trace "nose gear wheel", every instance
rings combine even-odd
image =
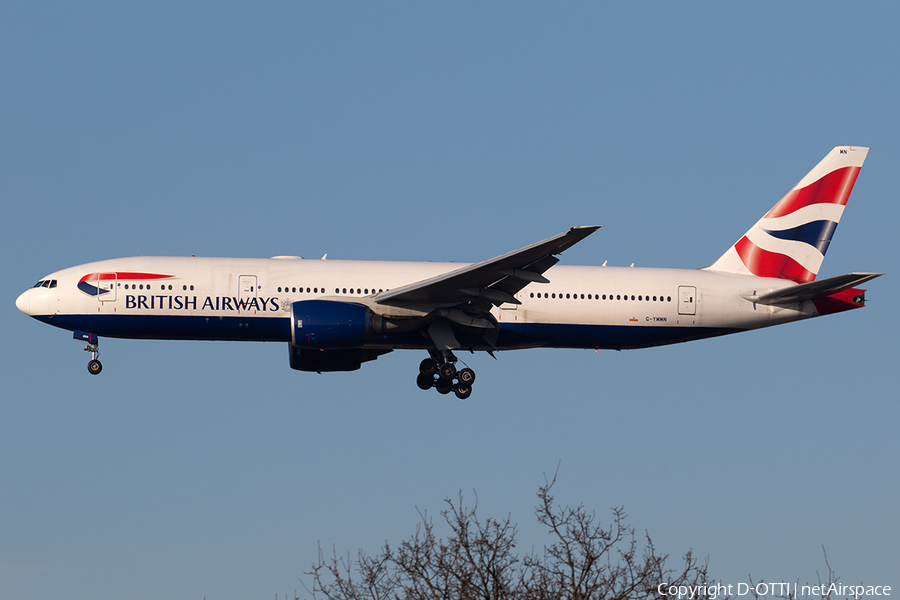
[[[93,375],[98,375],[102,370],[102,364],[98,359],[99,355],[98,342],[93,344],[87,344],[83,350],[91,352],[92,357],[87,366],[88,371]]]

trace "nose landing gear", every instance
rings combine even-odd
[[[447,394],[453,391],[458,398],[464,400],[472,394],[472,384],[475,379],[475,373],[473,369],[467,367],[457,371],[455,364],[458,360],[452,352],[446,351],[445,354],[432,353],[432,357],[423,360],[420,364],[416,382],[418,387],[423,390],[427,390],[433,387],[441,394]]]
[[[75,341],[88,342],[84,349],[86,351],[91,352],[91,359],[88,363],[88,371],[93,375],[99,374],[102,370],[102,363],[98,360],[99,354],[99,337],[94,333],[83,331],[74,331],[73,338]]]

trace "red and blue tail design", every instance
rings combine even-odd
[[[811,282],[815,279],[869,148],[840,146],[835,148],[736,243],[707,270],[787,279],[800,283]]]

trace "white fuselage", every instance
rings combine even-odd
[[[321,299],[364,303],[378,313],[393,310],[374,303],[378,293],[465,267],[459,263],[311,260],[296,258],[248,259],[244,258],[136,257],[102,261],[65,269],[44,277],[55,287],[36,287],[24,292],[16,303],[23,312],[50,324],[73,331],[87,331],[100,336],[157,339],[291,341],[291,303],[304,300]],[[491,348],[476,341],[459,340],[466,349],[504,349],[538,347],[600,348],[619,349],[655,346],[753,329],[819,315],[812,301],[779,306],[756,304],[744,298],[795,285],[792,281],[690,269],[637,268],[555,265],[544,274],[550,283],[530,283],[514,297],[522,304],[503,304],[490,312],[500,325],[500,336]],[[364,346],[374,348],[426,348],[430,343],[419,334],[372,337]]]

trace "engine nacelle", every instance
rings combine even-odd
[[[292,303],[291,343],[294,347],[314,349],[343,349],[360,347],[373,332],[372,322],[375,316],[366,306],[356,303],[322,300],[306,300]]]
[[[291,368],[299,371],[318,372],[352,371],[360,368],[362,363],[374,360],[379,356],[392,351],[385,349],[365,349],[359,348],[324,350],[318,349],[300,348],[289,345],[290,361]]]

